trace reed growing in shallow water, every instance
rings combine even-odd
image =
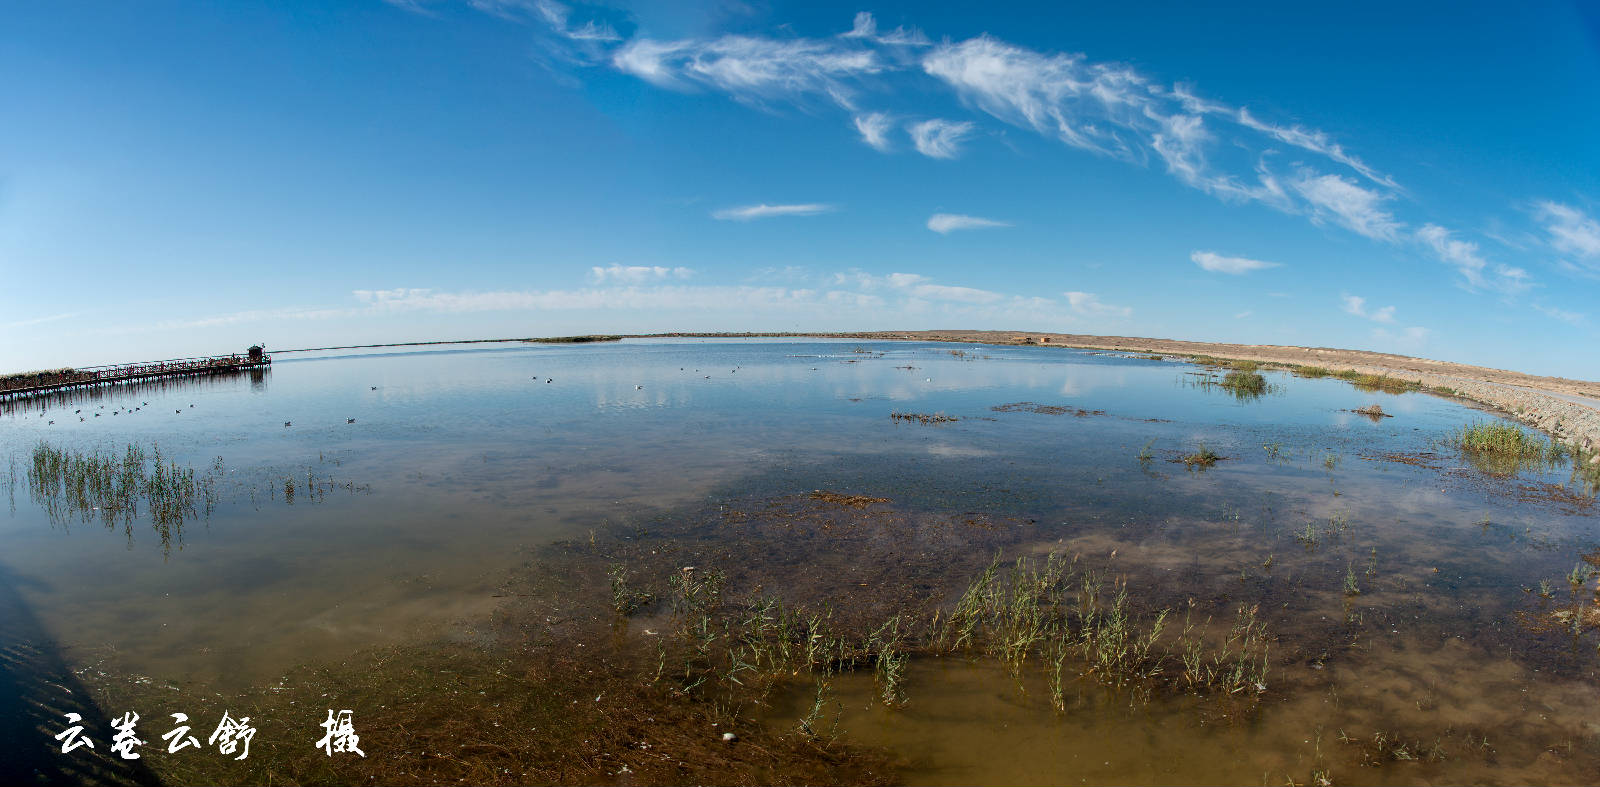
[[[654,683],[666,682],[677,694],[736,705],[747,701],[762,702],[769,689],[799,676],[817,683],[820,698],[835,675],[865,665],[873,670],[879,702],[890,708],[907,704],[915,690],[906,680],[911,659],[946,654],[996,659],[1018,676],[1035,664],[1049,684],[1054,706],[1064,710],[1071,681],[1085,680],[1147,699],[1159,691],[1252,701],[1267,689],[1268,649],[1265,627],[1255,606],[1240,605],[1228,630],[1186,617],[1184,626],[1173,634],[1170,609],[1141,612],[1126,581],[1081,568],[1078,560],[1052,553],[1040,558],[1021,558],[1006,566],[996,559],[971,582],[952,608],[937,607],[931,618],[904,611],[893,612],[876,630],[849,632],[829,610],[818,612],[787,606],[773,597],[738,604],[723,597],[725,574],[689,567],[670,576],[664,600],[674,631],[658,640]],[[801,729],[814,727],[815,719],[806,719]]]
[[[140,444],[130,444],[122,454],[106,451],[77,451],[40,442],[34,447],[28,477],[31,496],[54,523],[101,521],[108,529],[121,522],[132,539],[132,522],[147,515],[167,550],[175,534],[181,543],[181,529],[186,519],[209,517],[218,503],[217,481],[225,471],[220,456],[202,474],[190,467],[182,467],[162,455],[158,445],[152,444],[148,451]]]

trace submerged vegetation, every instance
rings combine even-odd
[[[941,413],[926,414],[894,411],[890,414],[891,421],[897,422],[916,423],[924,425],[937,425],[955,422],[961,419],[956,416],[952,416]]]
[[[672,631],[657,638],[652,681],[678,694],[731,707],[762,702],[770,691],[800,679],[819,688],[814,710],[823,706],[830,681],[840,673],[871,668],[880,705],[902,707],[916,695],[905,679],[910,659],[944,654],[996,659],[1016,674],[1030,668],[1043,671],[1056,710],[1066,710],[1069,684],[1079,679],[1130,692],[1148,702],[1154,694],[1185,693],[1250,702],[1267,689],[1268,643],[1256,606],[1239,605],[1226,629],[1185,613],[1182,628],[1169,627],[1173,610],[1136,611],[1127,582],[1081,566],[1079,560],[1052,553],[1039,558],[1023,557],[1008,565],[997,559],[973,579],[951,609],[936,605],[930,615],[903,610],[891,614],[879,625],[854,629],[829,608],[807,609],[769,596],[738,602],[726,597],[727,576],[719,571],[686,566],[666,579]],[[815,731],[815,718],[802,719],[801,731]]]

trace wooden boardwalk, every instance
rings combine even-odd
[[[270,356],[263,352],[179,359],[57,370],[0,377],[0,398],[5,398],[157,378],[231,373],[271,365]]]

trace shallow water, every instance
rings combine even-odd
[[[1181,696],[1136,703],[1086,687],[1065,715],[994,664],[914,660],[904,709],[872,705],[869,672],[840,678],[841,723],[851,741],[894,747],[914,782],[1306,782],[1318,768],[1355,781],[1569,781],[1600,760],[1595,632],[1564,633],[1549,623],[1563,606],[1591,602],[1595,582],[1569,588],[1566,574],[1600,543],[1595,508],[1544,500],[1534,485],[1566,483],[1564,468],[1490,479],[1439,444],[1451,429],[1492,416],[1455,402],[1418,394],[1364,393],[1337,379],[1304,380],[1269,371],[1270,392],[1253,400],[1200,384],[1193,365],[1053,348],[904,343],[662,340],[596,345],[538,345],[279,358],[265,374],[89,392],[0,409],[0,463],[15,456],[9,515],[0,516],[0,568],[73,666],[95,665],[229,692],[272,681],[299,663],[336,660],[370,646],[438,636],[483,640],[503,585],[539,546],[758,490],[792,494],[825,488],[881,496],[923,511],[1015,517],[1038,527],[1007,552],[1092,554],[1138,589],[1143,607],[1210,611],[1240,602],[1260,604],[1274,637],[1269,688],[1248,720],[1212,718]],[[38,442],[79,450],[122,451],[128,442],[153,443],[182,466],[224,461],[221,504],[164,543],[145,521],[125,527],[54,519],[30,499],[26,472]],[[1226,458],[1201,472],[1174,461],[1203,445]],[[891,412],[943,413],[961,420],[932,426],[891,420]],[[1393,756],[1395,737],[1445,752],[1413,761]],[[778,700],[771,723],[789,724],[804,692]],[[1395,417],[1372,421],[1349,411],[1376,402]],[[994,407],[1022,402],[1069,408],[1064,414]]]

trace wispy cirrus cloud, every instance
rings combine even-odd
[[[1240,275],[1253,271],[1281,267],[1280,263],[1263,261],[1240,257],[1225,256],[1209,251],[1195,251],[1190,256],[1191,260],[1206,271],[1236,275]]]
[[[818,203],[788,204],[769,205],[761,204],[720,209],[711,214],[713,218],[720,220],[744,221],[783,216],[808,216],[831,212],[836,208],[830,204]]]
[[[667,42],[640,37],[621,44],[610,61],[615,68],[661,87],[684,90],[697,87],[718,89],[741,101],[756,103],[780,98],[796,101],[821,97],[851,109],[856,80],[881,72],[886,67],[873,50],[859,47],[843,48],[829,40],[785,39],[730,35],[707,40],[687,39]]]
[[[1546,233],[1546,242],[1557,252],[1566,256],[1566,261],[1572,268],[1600,274],[1600,223],[1577,208],[1552,201],[1541,201],[1535,205],[1535,217]]]
[[[79,316],[82,312],[67,312],[41,317],[27,319],[0,324],[0,328],[11,329],[15,329],[71,319]]]
[[[1295,191],[1309,203],[1313,221],[1331,220],[1354,232],[1373,239],[1392,243],[1398,240],[1399,231],[1404,227],[1383,204],[1389,198],[1381,192],[1363,187],[1351,179],[1333,174],[1316,174],[1305,170],[1291,183]]]
[[[1533,304],[1533,309],[1547,316],[1575,327],[1580,326],[1587,322],[1586,316],[1580,313],[1540,304]]]
[[[959,214],[938,213],[931,215],[927,222],[927,228],[937,233],[944,234],[960,230],[1011,227],[1011,223],[984,218]]]
[[[875,17],[869,12],[858,12],[853,21],[852,29],[846,33],[840,34],[841,38],[870,40],[881,44],[897,46],[929,46],[932,42],[918,29],[901,26],[880,35]]]
[[[1424,250],[1455,268],[1469,287],[1512,296],[1534,285],[1525,268],[1493,263],[1473,242],[1453,237],[1436,221],[1409,221],[1398,212],[1406,192],[1396,179],[1354,153],[1330,133],[1289,119],[1277,119],[1203,94],[1191,84],[1165,82],[1133,66],[1074,53],[1035,50],[986,35],[934,42],[913,27],[883,32],[871,12],[857,13],[848,29],[825,37],[756,34],[692,36],[668,40],[616,34],[617,26],[597,17],[579,24],[557,0],[467,0],[476,7],[502,16],[541,20],[573,45],[565,61],[610,67],[666,89],[719,92],[739,102],[774,111],[785,104],[811,110],[831,105],[847,111],[863,143],[889,153],[896,120],[889,112],[858,106],[868,101],[921,100],[932,87],[945,89],[974,112],[1076,149],[1146,167],[1159,167],[1180,183],[1231,203],[1253,203],[1348,231],[1401,250]],[[1567,270],[1600,276],[1600,225],[1579,210],[1547,200],[1537,204],[1536,215]],[[977,123],[957,118],[939,118],[906,124],[913,148],[932,159],[955,159],[973,139]],[[406,0],[414,8],[432,0]]]
[[[881,152],[889,152],[894,148],[888,139],[888,135],[894,128],[894,119],[886,113],[877,112],[857,116],[853,119],[853,123],[867,145]]]
[[[1450,230],[1435,224],[1426,224],[1415,232],[1417,240],[1430,250],[1442,261],[1455,267],[1460,274],[1466,286],[1471,289],[1489,289],[1508,294],[1514,294],[1527,290],[1530,286],[1528,273],[1523,269],[1503,264],[1492,265],[1482,256],[1478,244],[1455,238]]]
[[[661,281],[671,278],[684,279],[691,277],[694,271],[686,267],[640,266],[625,266],[618,264],[603,267],[597,266],[591,268],[590,279],[597,283],[615,283],[636,284]]]
[[[960,155],[962,145],[975,129],[975,123],[963,121],[959,122],[940,119],[931,119],[910,124],[907,129],[917,151],[928,157],[940,159],[953,159]]]

